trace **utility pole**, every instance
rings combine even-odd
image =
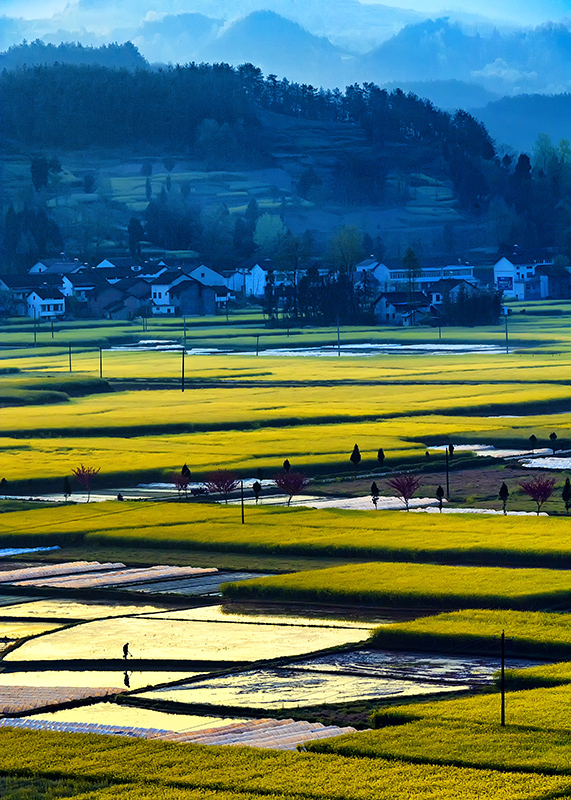
[[[338,354],[339,358],[341,356],[340,343],[340,329],[339,316],[337,316],[337,344]]]
[[[259,342],[260,336],[258,333],[256,336],[256,356],[260,355],[259,354]]]
[[[506,354],[509,354],[509,350],[508,329],[508,308],[504,306],[503,311],[504,309],[505,327],[505,334],[506,350]]]
[[[71,374],[72,370],[72,356],[71,343],[68,344],[69,364],[69,371]]]
[[[501,639],[501,726],[505,728],[505,632],[506,631],[502,630]]]
[[[99,367],[100,379],[102,379],[102,363],[103,365],[102,358],[102,349],[103,349],[100,345],[99,350]]]
[[[185,348],[183,345],[182,352],[181,377],[181,390],[184,394],[185,388]]]
[[[245,525],[244,506],[244,487],[243,480],[241,480],[241,523]]]
[[[52,317],[51,324],[51,338],[54,339],[54,322]]]
[[[446,499],[449,500],[450,491],[449,480],[449,451],[447,445],[445,452],[446,475]]]

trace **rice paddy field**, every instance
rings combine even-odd
[[[351,800],[400,797],[423,800],[571,798],[568,709],[571,695],[571,643],[567,612],[571,606],[571,524],[560,495],[568,470],[550,471],[557,485],[541,516],[519,487],[523,467],[514,461],[479,457],[460,446],[485,445],[527,453],[571,450],[571,302],[510,305],[507,348],[504,327],[436,330],[357,327],[341,329],[342,356],[336,356],[337,332],[327,328],[268,329],[257,312],[225,318],[152,321],[147,331],[139,323],[58,323],[53,328],[14,320],[0,327],[0,476],[5,497],[49,496],[49,502],[0,500],[0,545],[61,546],[55,554],[29,554],[22,565],[29,578],[3,582],[8,598],[0,610],[5,705],[16,717],[68,698],[70,706],[43,720],[111,719],[154,720],[182,732],[187,718],[170,723],[168,703],[217,703],[211,724],[268,712],[303,720],[304,708],[343,719],[365,694],[372,729],[309,742],[298,752],[154,740],[20,729],[0,725],[0,795],[15,800],[26,797],[216,799],[267,797]],[[186,462],[197,485],[211,469],[230,468],[248,483],[261,474],[268,482],[287,460],[312,479],[306,491],[314,496],[368,496],[370,511],[274,506],[265,481],[261,505],[247,505],[243,525],[236,500],[150,495],[144,500],[62,503],[63,482],[80,463],[99,468],[93,491],[135,491],[139,484],[168,483]],[[388,477],[410,471],[432,489],[445,481],[443,446],[452,443],[458,448],[450,465],[455,513],[418,514],[372,509],[369,490],[373,479],[388,493]],[[131,586],[108,581],[103,569],[124,569],[160,565],[234,569],[220,607],[219,584],[201,588],[200,602],[170,610],[172,579]],[[506,727],[499,725],[499,692],[489,681],[476,686],[446,680],[446,658],[496,659],[503,630],[509,659],[528,658],[535,667],[507,669]],[[410,689],[380,691],[377,681],[398,666],[407,684],[405,652],[410,661],[425,653],[422,681]],[[148,668],[123,685],[121,649],[128,639]],[[510,486],[509,506],[523,517],[460,512],[502,508],[496,495],[503,480]],[[101,560],[81,584],[69,562]],[[31,565],[65,561],[65,580],[54,565],[32,579]],[[343,609],[342,622],[326,622],[321,609]],[[356,469],[348,459],[356,442],[363,458]],[[350,622],[349,608],[377,622]],[[184,393],[181,381],[181,348],[186,344]],[[128,704],[114,704],[114,696],[128,689]],[[280,680],[286,700],[270,699]],[[386,651],[392,666],[373,667]],[[227,671],[206,676],[215,663]],[[117,195],[134,188],[116,184]],[[73,481],[72,502],[81,490]]]
[[[342,343],[391,345],[393,350],[374,355],[335,358],[291,357],[295,349],[335,344],[336,334],[329,329],[270,331],[251,315],[233,320],[186,320],[185,392],[181,391],[181,345],[184,340],[182,320],[151,321],[152,331],[143,332],[137,323],[56,324],[53,340],[47,327],[36,332],[37,346],[33,347],[33,327],[20,322],[0,329],[1,357],[0,398],[4,408],[0,424],[0,474],[21,491],[41,491],[42,479],[49,489],[88,457],[100,467],[102,485],[128,485],[138,481],[158,480],[187,462],[198,476],[222,465],[249,477],[259,469],[274,472],[286,457],[299,469],[318,475],[351,472],[348,456],[357,440],[363,457],[361,470],[376,468],[376,452],[382,446],[388,467],[418,463],[431,446],[448,442],[527,446],[532,432],[542,444],[555,429],[560,448],[571,438],[569,415],[571,354],[564,312],[560,303],[550,316],[511,315],[511,351],[446,353],[431,350],[441,343],[466,347],[503,344],[503,328],[445,329],[441,341],[432,329],[345,328],[342,332]],[[128,349],[143,338],[154,343],[171,342],[167,351]],[[290,355],[268,355],[266,350],[277,347]],[[256,336],[260,336],[260,356],[255,356]],[[70,374],[68,342],[72,344],[72,370]],[[399,353],[402,346],[422,349]]]

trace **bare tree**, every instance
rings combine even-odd
[[[87,494],[87,502],[89,502],[93,480],[96,475],[100,472],[100,468],[97,468],[81,465],[77,468],[71,470]]]
[[[273,480],[277,487],[283,491],[288,497],[287,505],[289,506],[293,496],[301,493],[308,483],[308,478],[303,472],[290,472],[286,473],[279,473],[275,475]]]
[[[228,470],[221,469],[212,472],[207,475],[203,482],[204,485],[209,492],[221,494],[224,498],[226,503],[228,502],[228,495],[233,491],[237,489],[239,485],[239,481],[236,474]]]
[[[179,497],[183,494],[188,495],[188,488],[190,481],[190,476],[188,476],[182,472],[179,473],[177,472],[172,474],[171,479],[177,490]]]
[[[420,479],[412,475],[398,475],[388,481],[388,485],[396,492],[398,497],[402,499],[405,505],[407,511],[409,511],[409,503],[410,501],[421,484]]]
[[[520,488],[536,503],[538,516],[542,505],[550,498],[553,493],[556,479],[537,475],[519,484]]]

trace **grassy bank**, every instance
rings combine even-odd
[[[456,567],[403,563],[375,563],[347,565],[326,569],[251,580],[222,585],[223,595],[231,599],[254,600],[300,601],[400,608],[497,608],[518,609],[567,608],[571,605],[571,572],[539,569],[507,569],[488,567]]]
[[[499,637],[503,629],[508,637],[506,645],[507,657],[550,658],[571,657],[571,632],[568,615],[556,613],[526,612],[511,610],[500,611],[479,609],[441,614],[376,629],[372,637],[373,647],[402,650],[425,650],[448,653],[465,652],[476,654],[499,653]]]

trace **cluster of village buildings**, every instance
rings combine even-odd
[[[201,263],[183,264],[165,259],[138,263],[130,257],[107,258],[93,267],[61,254],[60,259],[47,259],[36,262],[25,275],[0,275],[0,292],[12,315],[26,315],[37,320],[72,318],[132,319],[142,316],[207,316],[223,312],[229,300],[237,298],[259,300],[264,297],[270,274],[272,284],[277,287],[291,280],[291,276],[278,270],[270,259],[251,259],[235,270],[219,272]],[[484,290],[475,276],[473,265],[462,263],[444,266],[422,266],[412,277],[403,266],[390,267],[372,257],[356,265],[355,284],[367,285],[373,296],[373,308],[376,321],[382,324],[407,325],[418,324],[461,291],[468,297]],[[570,270],[555,267],[546,257],[535,259],[516,250],[510,257],[502,257],[493,265],[494,288],[506,298],[535,299],[571,297]]]

